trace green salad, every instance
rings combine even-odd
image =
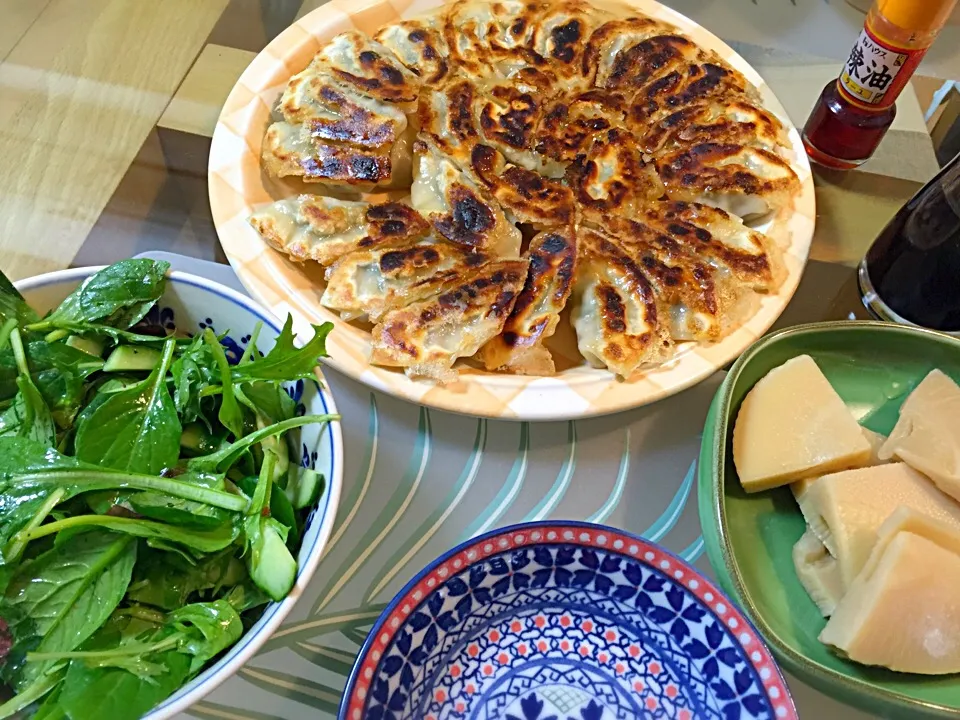
[[[239,640],[270,600],[282,600],[294,585],[297,568],[295,556],[308,515],[325,489],[324,477],[299,465],[299,451],[291,457],[289,431],[338,419],[336,415],[303,415],[283,384],[311,380],[332,325],[314,326],[311,340],[296,348],[290,317],[268,354],[257,351],[258,325],[241,357],[230,360],[220,338],[210,328],[192,337],[173,336],[143,321],[164,292],[168,263],[138,259],[119,262],[88,278],[52,312],[41,318],[0,272],[0,687],[0,719],[14,716],[71,720],[140,718]]]

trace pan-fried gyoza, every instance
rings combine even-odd
[[[783,275],[778,247],[771,239],[744,223],[789,209],[800,188],[784,123],[762,105],[757,89],[713,51],[698,45],[673,26],[612,4],[594,5],[584,0],[455,0],[428,13],[386,25],[371,37],[354,30],[326,42],[308,66],[289,80],[261,146],[263,168],[275,178],[291,177],[335,190],[339,197],[296,195],[258,209],[249,222],[270,246],[298,262],[315,261],[327,268],[321,303],[347,321],[372,321],[371,362],[446,383],[456,377],[458,359],[473,357],[489,371],[542,375],[556,372],[550,342],[560,322],[571,323],[584,361],[624,377],[667,360],[685,343],[716,343],[738,326],[757,295],[777,291]],[[342,190],[365,192],[409,188],[409,197],[396,202],[345,200]]]

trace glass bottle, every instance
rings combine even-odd
[[[949,17],[958,0],[876,0],[868,14],[863,28],[838,78],[825,86],[803,130],[802,137],[809,158],[819,164],[836,169],[853,169],[870,158],[892,123],[896,113],[895,101]]]
[[[960,154],[958,154],[897,213],[872,244],[859,268],[858,277],[863,303],[871,314],[880,319],[922,326],[960,335]]]

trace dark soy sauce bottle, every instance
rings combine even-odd
[[[960,335],[960,154],[954,158],[901,209],[875,240],[860,265],[858,274],[861,296],[868,311],[879,319],[922,326]]]

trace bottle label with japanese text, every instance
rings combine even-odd
[[[848,99],[858,105],[876,109],[885,108],[893,104],[922,58],[926,49],[912,49],[898,48],[877,38],[868,28],[864,27],[839,77],[839,86]]]

